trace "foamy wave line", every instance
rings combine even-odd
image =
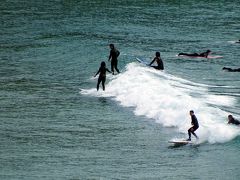
[[[135,108],[134,113],[137,115],[143,115],[167,127],[176,127],[182,133],[186,133],[190,125],[189,110],[193,109],[195,112],[199,120],[200,127],[197,131],[203,142],[206,141],[210,143],[225,142],[234,138],[240,134],[240,128],[233,127],[226,124],[226,118],[228,113],[218,108],[219,104],[230,107],[234,105],[235,99],[232,97],[209,94],[207,86],[191,82],[187,80],[176,77],[167,73],[133,63],[131,63],[126,66],[126,71],[114,77],[106,86],[106,92],[101,91],[97,92],[95,88],[85,90],[81,90],[81,94],[106,97],[110,97],[119,102],[122,106]]]

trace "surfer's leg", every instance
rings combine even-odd
[[[184,53],[179,53],[178,56],[182,55],[187,56],[192,56],[194,54]]]
[[[178,56],[183,55],[187,55],[184,53],[179,53]]]
[[[119,69],[117,68],[118,64],[118,60],[117,60],[112,61],[114,62],[114,67],[117,72],[120,73]]]
[[[195,134],[194,130],[195,131],[199,128],[197,127],[192,127],[192,133],[196,138],[197,140],[198,138],[199,137]]]
[[[97,92],[99,89],[99,85],[101,81],[101,78],[99,78],[97,84]]]
[[[193,128],[190,128],[189,130],[188,128],[188,132],[189,138],[187,140],[191,141],[191,130]]]
[[[102,83],[103,91],[105,91],[105,85],[106,77],[103,77],[102,79]]]
[[[113,76],[114,74],[114,62],[115,61],[111,60],[111,69]]]
[[[198,137],[193,131],[192,133],[196,138],[197,140],[198,138]]]
[[[115,68],[118,73],[120,73],[119,69],[117,68],[118,64],[118,60],[116,60],[115,64]]]

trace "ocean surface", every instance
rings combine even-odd
[[[64,179],[74,180],[91,179],[97,180],[120,179],[147,179],[176,180],[196,179],[237,180],[240,176],[240,127],[227,125],[227,115],[231,114],[240,121],[240,72],[223,72],[222,67],[240,68],[240,44],[235,43],[240,37],[240,1],[176,0],[118,0],[114,1],[100,0],[52,0],[48,1],[24,0],[3,0],[0,4],[0,175],[1,180]],[[100,65],[101,61],[105,61],[110,70],[110,64],[108,60],[110,43],[114,44],[121,53],[119,57],[119,68],[121,73],[117,75],[107,74],[106,90],[96,90],[97,77],[93,77]],[[191,124],[189,113],[191,109],[195,111],[200,126],[196,133],[200,138],[197,144],[175,147],[167,141],[179,138],[187,138],[187,131]],[[142,58],[149,62],[153,59],[156,51],[160,51],[165,67],[165,71],[158,71],[137,62],[136,57]],[[184,58],[175,56],[181,52],[198,53],[211,49],[214,55],[224,57],[216,59],[196,58]]]

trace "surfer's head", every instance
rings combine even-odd
[[[103,60],[101,63],[101,67],[106,67],[106,64]]]
[[[160,52],[156,52],[156,57],[160,57]]]
[[[193,115],[194,113],[194,111],[192,110],[190,110],[190,115]]]
[[[230,113],[230,115],[228,115],[228,119],[231,120],[233,119],[233,117]]]
[[[114,49],[114,44],[109,44],[109,47],[112,49]]]

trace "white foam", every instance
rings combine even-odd
[[[239,44],[239,41],[237,40],[235,41],[228,41],[228,43],[235,44]]]
[[[232,97],[225,95],[223,96],[219,95],[209,94],[208,90],[206,85],[194,83],[186,80],[155,69],[140,65],[137,63],[131,63],[126,66],[126,71],[116,76],[111,77],[110,81],[106,86],[106,92],[101,91],[97,92],[95,88],[85,90],[81,89],[81,93],[94,96],[99,96],[110,97],[119,102],[122,106],[129,107],[134,107],[134,113],[137,115],[143,115],[150,119],[152,119],[166,127],[177,127],[179,132],[187,134],[187,129],[191,126],[190,121],[189,110],[194,110],[199,121],[200,127],[196,132],[200,137],[202,142],[206,141],[210,143],[220,143],[228,141],[240,135],[240,128],[227,125],[226,120],[228,113],[218,108],[218,104],[230,107],[234,105],[235,99]]]

